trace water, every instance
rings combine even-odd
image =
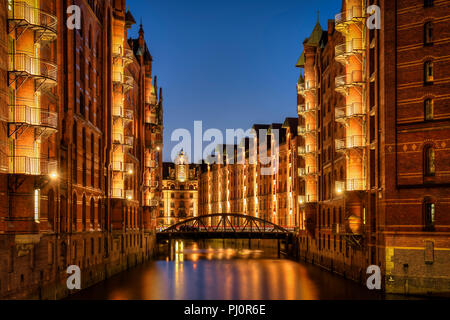
[[[383,294],[371,291],[355,283],[311,265],[278,258],[276,241],[254,241],[250,249],[247,241],[224,240],[210,240],[203,242],[178,241],[173,247],[170,257],[165,253],[158,259],[117,275],[97,285],[82,291],[69,299],[120,300],[256,300],[319,300],[352,299],[377,300],[386,298]],[[161,248],[163,252],[168,248]]]

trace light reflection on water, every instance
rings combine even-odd
[[[169,300],[173,299],[198,300],[273,300],[277,299],[298,300],[341,299],[383,299],[383,295],[372,292],[350,281],[310,265],[277,258],[276,244],[260,241],[258,246],[253,244],[254,249],[249,249],[247,241],[216,241],[213,240],[199,243],[178,241],[173,246],[170,258],[166,256],[113,277],[72,297],[76,299],[149,300]]]

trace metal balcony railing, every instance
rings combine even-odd
[[[26,53],[16,53],[9,55],[9,72],[14,73],[26,73],[28,76],[42,78],[49,80],[56,83],[57,79],[57,65],[48,61],[33,57]]]
[[[153,180],[152,178],[147,176],[146,178],[145,176],[144,182],[144,186],[150,188],[158,188],[159,184],[158,181]]]
[[[336,192],[337,194],[341,194],[346,191],[361,191],[365,190],[365,180],[363,179],[349,179],[345,181],[336,181],[335,184]]]
[[[300,204],[313,203],[317,202],[317,196],[315,195],[310,194],[306,195],[298,196],[298,200]]]
[[[132,147],[134,146],[134,137],[130,136],[125,136],[124,143],[125,146]]]
[[[309,81],[305,81],[304,83],[298,84],[297,89],[298,87],[298,93],[302,95],[304,95],[308,92],[311,92],[316,90],[316,82],[311,80],[307,80]]]
[[[122,105],[116,105],[118,106],[114,106],[113,109],[112,113],[114,117],[119,118],[123,118],[124,120],[133,121],[134,117],[134,112],[133,110],[124,108]]]
[[[121,57],[123,54],[123,46],[119,44],[113,44],[112,47],[112,53],[113,57]]]
[[[337,108],[335,112],[335,117],[336,121],[340,121],[355,117],[359,117],[364,116],[363,106],[362,103],[353,103],[351,104],[341,108]]]
[[[134,86],[134,81],[133,77],[126,75],[121,72],[113,72],[112,80],[115,85],[119,85],[123,86],[125,92],[133,88]]]
[[[304,108],[306,107],[305,104],[302,104],[298,105],[298,109],[297,107],[298,114],[303,114],[301,113],[305,112],[306,109]]]
[[[336,77],[335,82],[336,91],[337,90],[343,90],[353,86],[362,86],[363,84],[363,80],[362,71],[358,70],[356,70],[352,72],[345,75],[340,76]]]
[[[112,138],[114,144],[118,144],[123,145],[129,147],[133,147],[134,145],[134,137],[130,136],[127,136],[120,133],[113,133],[112,136],[113,140]]]
[[[124,163],[121,161],[116,161],[112,162],[112,170],[116,172],[123,172],[124,170]]]
[[[21,27],[28,28],[37,32],[36,37],[38,40],[49,41],[55,40],[57,36],[57,17],[38,8],[33,7],[23,1],[8,1],[7,8],[8,6],[8,20],[9,20],[15,23],[15,27]]]
[[[300,128],[299,135],[303,135],[312,134],[316,133],[316,129],[312,127],[312,126],[308,124],[308,125],[301,127]]]
[[[342,12],[338,13],[335,17],[335,21],[336,29],[340,30],[348,25],[348,24],[353,23],[360,22],[364,20],[365,16],[363,9],[361,6],[354,6]]]
[[[23,156],[9,156],[8,159],[9,173],[12,174],[37,175],[49,175],[53,174],[57,172],[57,161],[46,158],[42,158]]]
[[[58,129],[58,116],[56,112],[52,112],[48,111],[42,109],[24,105],[10,105],[9,108],[9,123],[26,124],[31,126],[52,128],[53,129]]]
[[[123,144],[124,142],[124,135],[121,133],[113,133],[112,135],[112,139],[113,143],[118,144]]]
[[[341,150],[358,148],[362,148],[366,146],[365,140],[366,140],[364,136],[356,135],[352,136],[349,136],[343,139],[337,139],[335,143],[336,145],[336,150]]]
[[[125,63],[131,63],[133,61],[134,55],[133,51],[130,49],[126,48],[124,51],[124,53],[123,57],[125,61]]]
[[[353,55],[360,54],[364,51],[363,39],[356,38],[341,44],[337,45],[335,48],[335,57],[337,61],[342,62],[342,63],[346,61],[346,58]]]
[[[298,147],[298,150],[299,156],[305,156],[309,154],[315,153],[316,151],[316,149],[310,145],[309,145],[305,147]]]
[[[111,191],[111,197],[114,198],[123,199],[125,195],[124,190],[120,188],[113,188]]]
[[[157,207],[159,205],[159,201],[154,199],[144,199],[144,201],[143,205],[146,207]]]

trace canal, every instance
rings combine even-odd
[[[389,298],[403,298],[396,296],[388,297],[378,292],[371,291],[351,281],[311,265],[278,257],[277,242],[270,240],[253,240],[249,246],[249,240],[208,240],[199,242],[187,241],[177,241],[172,247],[170,255],[166,247],[160,246],[161,253],[157,259],[115,276],[101,283],[73,295],[68,299],[97,300],[257,300],[319,300],[352,299],[377,300]]]

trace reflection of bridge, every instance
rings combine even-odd
[[[229,213],[214,214],[206,215],[190,218],[169,227],[157,233],[157,240],[160,241],[174,239],[287,239],[293,230],[288,230],[273,223],[256,217],[241,214]]]

